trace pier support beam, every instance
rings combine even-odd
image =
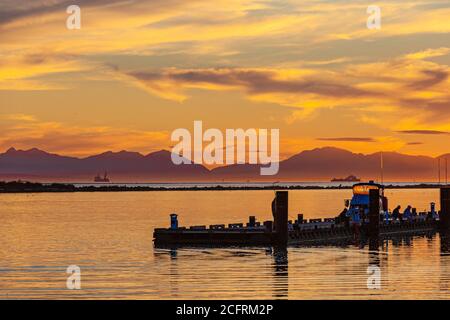
[[[272,205],[272,207],[274,218],[274,223],[275,239],[276,244],[282,246],[286,246],[288,241],[288,191],[277,191],[276,196]]]
[[[369,225],[368,232],[369,236],[370,246],[374,247],[378,247],[379,230],[380,216],[380,189],[370,189],[369,192]]]
[[[450,226],[450,188],[446,187],[440,189],[440,203],[441,207],[440,220],[441,228],[446,229],[444,230],[449,230]]]

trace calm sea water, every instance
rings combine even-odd
[[[180,215],[180,224],[185,225],[245,222],[249,215],[256,215],[259,220],[271,219],[270,205],[274,191],[175,191],[169,192],[71,193],[47,194],[0,194],[0,299],[28,298],[61,299],[77,298],[98,299],[248,299],[344,299],[446,299],[450,298],[450,257],[443,248],[439,235],[385,242],[379,251],[371,251],[366,247],[289,247],[287,251],[280,251],[269,248],[212,248],[155,249],[151,241],[154,227],[168,226],[170,213],[175,212]],[[345,199],[351,197],[351,190],[290,190],[290,214],[293,220],[297,213],[303,213],[306,218],[335,216],[342,208]],[[387,190],[391,207],[398,203],[404,207],[411,204],[421,210],[427,209],[431,201],[438,201],[438,190]],[[66,285],[68,265],[78,265],[81,269],[81,290],[67,290]],[[367,267],[377,265],[381,272],[381,290],[367,289]]]

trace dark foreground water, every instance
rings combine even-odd
[[[181,225],[245,222],[249,215],[256,215],[259,220],[271,219],[270,202],[274,195],[273,191],[178,191],[174,192],[146,192],[47,194],[0,194],[0,298],[121,298],[144,299],[264,299],[268,298],[291,299],[446,299],[450,298],[450,257],[438,234],[386,242],[377,252],[356,246],[338,247],[289,247],[287,251],[268,248],[212,248],[154,249],[152,242],[153,227],[168,226],[168,215],[173,212],[179,213]],[[351,196],[351,190],[290,190],[290,215],[293,219],[297,213],[303,213],[306,218],[334,216],[341,210],[345,199]],[[431,201],[438,201],[438,190],[387,190],[391,207],[399,203],[404,207],[411,204],[421,210],[427,209]],[[81,270],[81,290],[69,290],[66,285],[68,265],[77,265]]]

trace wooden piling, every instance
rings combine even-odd
[[[283,246],[287,245],[288,239],[288,191],[277,191],[275,200],[274,205],[274,218],[275,240],[276,244]]]
[[[256,223],[256,217],[254,216],[249,216],[249,221],[248,226],[251,227],[255,227]]]
[[[368,230],[369,236],[372,239],[378,239],[379,235],[380,212],[380,193],[379,189],[372,189],[370,190],[369,191],[369,226]]]
[[[441,206],[440,221],[441,227],[446,229],[447,231],[450,227],[450,189],[449,187],[445,187],[440,189],[440,202]]]

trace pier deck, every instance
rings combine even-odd
[[[277,233],[264,226],[254,227],[223,227],[219,229],[215,226],[208,228],[202,226],[198,226],[191,229],[183,228],[172,229],[168,228],[159,228],[154,230],[154,241],[156,246],[175,245],[194,245],[217,246],[236,246],[240,245],[259,246],[271,245],[276,241]],[[287,245],[326,244],[352,240],[356,238],[368,238],[368,224],[362,225],[357,235],[351,226],[338,225],[330,220],[318,222],[316,218],[311,222],[298,223],[291,226],[295,229],[288,231]],[[439,220],[433,219],[424,219],[419,217],[410,222],[406,221],[401,222],[397,221],[390,221],[388,225],[384,222],[380,224],[379,235],[380,239],[395,236],[421,234],[432,231],[435,232],[439,230]]]
[[[434,211],[434,202],[430,212],[424,212],[409,216],[408,219],[384,219],[383,212],[380,207],[381,199],[379,189],[369,190],[368,195],[369,200],[368,215],[358,223],[351,224],[349,220],[342,222],[342,219],[333,218],[304,220],[302,215],[298,215],[296,222],[288,221],[288,191],[277,191],[276,196],[272,204],[272,210],[274,221],[257,222],[254,216],[249,217],[249,221],[246,225],[239,223],[226,225],[194,226],[187,228],[179,228],[176,214],[171,214],[171,228],[156,228],[153,235],[155,246],[179,245],[232,246],[251,246],[272,245],[277,246],[323,244],[332,244],[338,242],[358,241],[367,239],[371,241],[398,236],[421,234],[429,232],[450,231],[450,188],[441,188],[441,212]]]

